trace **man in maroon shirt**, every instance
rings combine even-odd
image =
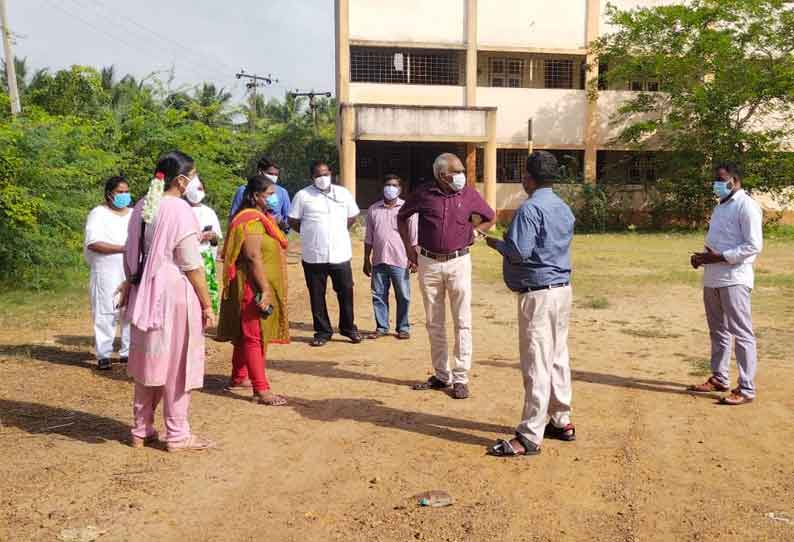
[[[413,387],[417,390],[452,388],[452,397],[463,400],[469,396],[468,379],[472,359],[471,312],[471,262],[469,248],[474,242],[475,229],[484,234],[493,224],[494,212],[476,190],[466,185],[464,166],[455,154],[445,153],[436,158],[433,167],[436,182],[422,186],[410,195],[398,214],[398,226],[410,261],[418,266],[418,277],[426,314],[426,324],[431,344],[431,356],[435,374],[427,381]],[[446,332],[446,297],[448,293],[455,332],[454,359],[450,370]],[[409,233],[408,220],[414,214],[419,214],[418,231],[419,250],[412,245]]]

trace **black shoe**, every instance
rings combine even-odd
[[[309,344],[313,347],[320,347],[325,346],[330,339],[331,338],[320,336],[315,336]]]
[[[97,369],[100,370],[111,370],[111,360],[107,358],[103,359],[98,360],[97,365]]]
[[[561,429],[549,422],[545,428],[544,437],[554,439],[570,442],[576,440],[576,434],[574,425],[571,422]]]
[[[462,383],[456,383],[453,385],[452,396],[455,399],[465,399],[469,398],[470,393],[467,385]]]
[[[429,378],[426,382],[419,383],[412,386],[413,390],[421,391],[426,390],[439,390],[451,388],[451,384],[446,383],[441,380],[434,375]]]

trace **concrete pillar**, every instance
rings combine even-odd
[[[496,210],[496,186],[497,182],[496,178],[497,160],[496,125],[496,110],[487,110],[486,125],[487,140],[484,151],[484,192],[483,197],[490,207]]]
[[[355,199],[356,193],[356,152],[355,129],[355,108],[350,104],[342,103],[340,106],[340,118],[341,130],[339,142],[340,168],[340,181],[341,185],[348,189]]]
[[[588,98],[585,122],[585,160],[584,177],[586,183],[596,183],[597,177],[598,126],[599,122],[597,96],[597,92],[592,98]],[[586,89],[597,87],[598,73],[598,63],[595,56],[589,50],[590,43],[599,37],[599,32],[601,0],[587,0],[587,6],[586,41],[588,46],[586,80]]]
[[[469,186],[474,187],[476,183],[476,171],[477,167],[476,162],[476,145],[469,143],[466,147],[465,163],[467,184]]]
[[[477,81],[477,0],[466,0],[466,34],[467,38],[466,63],[466,107],[472,107],[476,106]]]
[[[335,8],[336,30],[335,34],[336,60],[336,91],[337,103],[345,103],[349,101],[350,65],[349,22],[349,0],[335,0]]]

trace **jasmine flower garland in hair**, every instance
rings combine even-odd
[[[149,189],[145,197],[142,212],[143,221],[147,224],[151,224],[157,213],[164,191],[164,174],[160,172],[157,172],[154,178],[151,180]]]

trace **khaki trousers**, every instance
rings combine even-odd
[[[469,254],[442,263],[419,254],[418,261],[418,277],[426,314],[426,326],[430,340],[432,364],[437,378],[446,383],[468,383],[468,374],[471,368],[472,354],[471,281],[471,258]],[[446,328],[446,300],[448,296],[455,334],[454,356],[451,371],[449,361]]]
[[[518,330],[521,368],[525,390],[525,398],[522,419],[516,431],[538,446],[542,443],[545,427],[549,418],[556,427],[563,427],[570,422],[572,392],[568,345],[568,332],[572,301],[572,288],[569,286],[520,294],[518,298]]]

